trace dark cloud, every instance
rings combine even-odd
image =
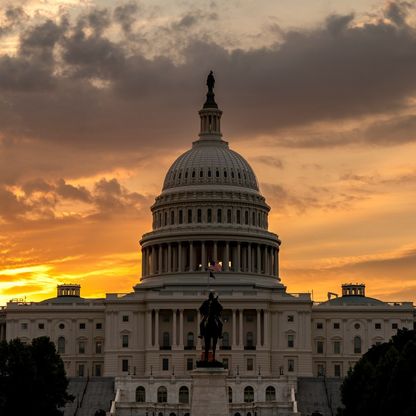
[[[23,22],[27,20],[28,17],[24,11],[22,7],[18,6],[19,7],[8,6],[3,10],[4,21],[2,25],[0,25],[0,37],[8,34]],[[0,8],[0,18],[2,13]]]
[[[0,218],[9,223],[18,222],[22,223],[33,222],[41,222],[45,220],[61,220],[59,204],[65,200],[78,201],[87,204],[89,211],[83,214],[74,214],[77,219],[89,218],[94,219],[108,218],[112,215],[137,216],[143,209],[148,207],[153,200],[154,196],[146,196],[135,192],[131,192],[120,184],[115,178],[109,180],[102,179],[95,183],[92,192],[83,186],[74,186],[61,179],[55,182],[48,182],[40,178],[25,182],[22,186],[25,195],[18,196],[6,187],[0,187]]]
[[[135,2],[131,2],[120,6],[117,6],[114,10],[114,20],[121,25],[123,31],[129,34],[131,33],[132,27],[136,20],[136,16],[139,10],[138,4]]]
[[[68,184],[62,179],[60,179],[57,184],[56,189],[56,193],[62,197],[66,199],[77,200],[84,202],[91,202],[91,195],[89,191],[85,187],[81,186],[75,186]]]
[[[216,94],[219,104],[225,110],[223,128],[227,136],[251,137],[256,134],[271,134],[276,145],[298,147],[324,147],[357,143],[389,145],[413,141],[414,117],[391,120],[389,124],[374,125],[367,130],[307,137],[297,137],[289,133],[284,136],[274,133],[320,121],[349,120],[353,118],[398,111],[408,106],[408,99],[416,90],[416,32],[406,19],[408,7],[407,3],[395,3],[384,11],[391,22],[381,19],[356,25],[353,15],[328,17],[321,26],[308,30],[280,31],[271,47],[246,50],[229,50],[209,36],[210,31],[187,32],[184,28],[199,27],[202,20],[210,30],[216,13],[191,11],[164,29],[165,36],[152,37],[147,33],[134,30],[137,8],[133,2],[111,10],[103,9],[93,10],[74,21],[64,17],[59,23],[48,20],[34,24],[20,34],[20,46],[15,56],[0,55],[0,136],[12,137],[7,152],[18,148],[20,158],[27,158],[27,149],[36,146],[68,154],[70,149],[74,156],[73,169],[81,169],[74,161],[77,157],[89,158],[91,172],[99,162],[95,154],[111,155],[122,163],[121,155],[144,154],[156,146],[161,150],[186,146],[196,137],[198,129],[197,110],[203,101],[207,71],[214,68],[217,77]],[[143,55],[139,38],[156,47],[166,41],[171,53],[154,53],[152,58]],[[115,37],[110,37],[112,24],[123,25],[124,31]],[[8,181],[13,181],[13,174],[5,172]],[[56,158],[51,157],[48,167],[55,163]]]

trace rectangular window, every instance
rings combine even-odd
[[[318,364],[317,366],[317,370],[318,376],[324,376],[325,374],[325,368],[324,364]]]
[[[129,316],[127,315],[123,315],[122,318],[123,323],[124,322],[128,322],[129,320]]]
[[[393,323],[392,325],[392,329],[398,329],[398,324],[397,323]]]
[[[339,364],[335,364],[334,367],[334,376],[337,377],[341,377],[341,365]]]
[[[102,375],[102,369],[101,364],[96,364],[94,368],[94,375],[97,377],[101,377]]]
[[[294,372],[295,370],[295,364],[293,359],[288,359],[288,372]]]
[[[202,211],[201,209],[197,209],[197,222],[200,223],[202,222]]]
[[[85,343],[84,341],[80,341],[78,345],[78,350],[79,354],[84,354],[85,352]]]
[[[188,215],[187,213],[188,218],[187,222],[190,223],[192,223],[192,209],[188,209]]]
[[[340,341],[334,341],[333,346],[333,353],[336,354],[340,354],[341,352],[341,345]]]
[[[191,358],[187,358],[186,365],[187,371],[189,371],[193,370],[193,359]]]
[[[376,330],[380,330],[381,328],[381,323],[375,323],[375,328]]]
[[[287,321],[290,322],[294,322],[294,315],[288,315],[287,317]]]
[[[317,353],[319,354],[323,354],[324,346],[324,345],[323,341],[317,341],[316,345],[317,349]]]
[[[240,210],[237,210],[237,223],[240,224],[241,222],[241,214]]]
[[[102,328],[102,323],[96,323],[96,328],[97,330],[101,330]]]
[[[44,323],[39,323],[38,326],[39,329],[44,329],[45,327]]]
[[[247,358],[246,363],[247,372],[248,371],[253,371],[254,369],[254,362],[253,358]]]
[[[95,348],[96,355],[97,354],[101,354],[102,352],[102,341],[96,341]]]
[[[224,369],[228,369],[229,367],[229,359],[227,358],[223,358],[222,361],[224,368]]]
[[[164,371],[168,371],[169,369],[169,359],[167,358],[163,358],[162,361],[162,370]]]
[[[79,364],[78,367],[78,376],[80,377],[84,377],[85,372],[85,368],[84,364]]]
[[[294,335],[292,334],[288,334],[288,339],[287,337],[288,343],[288,348],[294,348]]]
[[[129,363],[128,359],[122,359],[122,371],[124,372],[128,372],[129,370]]]
[[[318,322],[316,325],[316,328],[319,329],[323,329],[323,323],[322,322]]]
[[[27,330],[28,328],[28,324],[26,323],[21,323],[21,329],[23,330]]]
[[[79,325],[79,329],[83,330],[86,329],[86,324],[84,323],[80,323]]]
[[[122,348],[128,348],[129,344],[129,336],[127,335],[122,335]]]
[[[335,322],[334,324],[333,322],[333,328],[336,329],[340,329],[340,323],[339,322]]]
[[[183,211],[181,210],[179,210],[179,224],[182,224],[183,222]]]

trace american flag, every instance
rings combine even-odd
[[[222,267],[220,263],[215,261],[210,261],[209,264],[208,270],[210,273],[209,277],[215,278],[214,272],[220,272],[222,271]]]

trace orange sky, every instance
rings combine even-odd
[[[140,277],[139,237],[151,228],[149,208],[162,185],[165,172],[178,155],[189,148],[198,133],[198,111],[203,101],[206,72],[213,67],[217,78],[216,98],[223,111],[223,133],[233,149],[245,156],[256,172],[262,192],[271,206],[270,229],[281,237],[281,277],[290,292],[313,292],[315,300],[324,300],[328,291],[339,293],[343,282],[366,282],[368,295],[387,300],[416,300],[416,255],[414,207],[416,203],[416,120],[415,113],[416,29],[413,25],[413,9],[400,2],[388,2],[347,11],[345,2],[334,2],[333,10],[316,9],[309,21],[288,6],[284,9],[290,24],[276,28],[265,14],[279,16],[279,10],[270,10],[262,2],[258,19],[245,25],[246,47],[232,40],[243,31],[234,23],[227,32],[225,14],[218,5],[206,11],[201,4],[169,15],[170,9],[160,1],[159,10],[142,8],[143,18],[133,3],[120,3],[106,11],[104,1],[81,8],[79,1],[65,2],[65,9],[51,9],[48,16],[34,13],[40,5],[34,0],[18,8],[0,9],[0,96],[0,305],[15,297],[36,301],[54,295],[59,282],[81,283],[83,296],[102,296],[107,292],[128,292]],[[247,1],[236,17],[244,22],[250,9]],[[207,31],[214,21],[219,25],[217,34]]]

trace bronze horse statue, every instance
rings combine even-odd
[[[222,327],[223,325],[221,319],[222,306],[212,292],[210,292],[208,300],[204,301],[199,310],[203,318],[200,324],[200,338],[204,338],[204,359],[202,363],[209,363],[209,352],[211,348],[211,339],[212,341],[212,363],[218,363],[215,359],[215,355],[217,343],[219,338],[222,338]]]

